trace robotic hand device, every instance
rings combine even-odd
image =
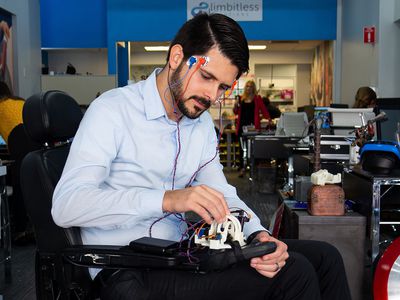
[[[200,268],[206,271],[223,269],[237,262],[250,259],[254,257],[258,257],[276,251],[276,244],[273,242],[261,242],[255,239],[248,244],[246,244],[242,226],[244,222],[249,221],[249,218],[241,216],[239,217],[241,221],[232,214],[227,216],[225,222],[219,224],[214,222],[207,228],[201,227],[195,231],[195,243],[209,249],[206,253],[206,259],[202,259],[200,262]]]
[[[191,238],[180,242],[150,237],[144,237],[131,241],[129,245],[123,246],[109,246],[105,251],[103,246],[88,246],[80,247],[78,254],[76,248],[66,249],[63,258],[73,264],[88,267],[102,267],[107,264],[110,268],[162,268],[188,270],[192,270],[200,272],[206,272],[225,269],[238,262],[267,254],[275,251],[277,245],[273,242],[261,242],[256,239],[246,245],[242,225],[250,219],[241,215],[237,217],[231,214],[227,216],[226,221],[221,224],[214,222],[209,226],[204,222],[194,233],[194,246]]]
[[[225,222],[220,224],[214,221],[209,228],[200,228],[196,230],[195,239],[195,243],[204,246],[208,247],[211,249],[227,249],[231,248],[231,245],[227,243],[226,244],[227,240],[232,241],[237,241],[241,247],[246,244],[245,242],[241,224],[238,219],[238,218],[233,215],[228,215]]]

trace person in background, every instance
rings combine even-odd
[[[22,123],[22,112],[25,101],[21,97],[13,96],[7,84],[0,80],[0,132],[7,144],[9,152],[10,158],[13,161],[9,168],[9,173],[13,190],[10,203],[12,234],[13,244],[18,245],[22,245],[34,242],[33,232],[29,227],[29,221],[26,212],[20,185],[20,168],[22,160],[29,151],[39,149],[40,145],[35,144],[25,133],[24,129],[16,127]],[[10,134],[14,136],[12,140]]]
[[[243,262],[219,272],[200,273],[169,269],[154,269],[90,270],[92,277],[96,276],[101,284],[100,299],[122,299],[245,299],[350,300],[343,262],[337,250],[325,242],[288,240],[288,244],[273,237],[261,224],[260,220],[238,196],[234,187],[227,183],[218,154],[218,141],[211,116],[207,110],[230,90],[241,75],[248,71],[249,49],[242,29],[234,20],[224,15],[200,13],[185,23],[171,42],[165,67],[156,69],[146,80],[105,92],[91,103],[73,140],[65,167],[53,194],[52,215],[55,223],[62,227],[80,227],[83,244],[96,245],[127,245],[133,240],[146,236],[178,241],[185,237],[188,224],[182,220],[187,212],[194,212],[209,224],[214,221],[221,224],[234,208],[250,212],[252,218],[242,226],[248,242],[255,239],[261,242],[272,241],[278,245],[275,252]]]
[[[9,66],[8,64],[9,58],[8,56],[12,50],[10,47],[10,39],[12,35],[11,25],[9,26],[10,21],[5,20],[1,20],[0,23],[0,81],[4,82],[12,91],[12,75],[10,72]]]
[[[377,96],[375,92],[372,88],[368,87],[360,87],[357,91],[355,97],[355,101],[353,107],[354,108],[373,108],[376,106]]]
[[[8,86],[4,81],[0,81],[0,134],[7,143],[8,137],[10,133],[17,125],[22,123],[22,109],[25,101],[21,98],[13,96]]]
[[[268,96],[262,97],[263,102],[269,113],[271,119],[279,118],[281,114],[281,113],[280,109],[276,106],[272,104],[269,98],[269,95],[266,95]]]
[[[250,80],[245,83],[243,94],[237,99],[233,109],[234,114],[237,115],[236,122],[236,135],[239,140],[241,145],[240,150],[240,158],[239,177],[243,177],[245,173],[245,162],[244,153],[245,147],[247,147],[245,138],[243,138],[243,126],[255,125],[254,126],[256,130],[261,130],[260,114],[266,119],[271,119],[268,111],[264,104],[260,95],[258,95],[256,85],[254,81]]]

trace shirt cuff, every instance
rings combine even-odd
[[[271,236],[271,233],[265,228],[261,225],[258,219],[251,219],[249,222],[245,223],[243,228],[243,232],[246,237],[248,237],[253,233],[257,231],[259,232],[261,231],[265,231],[269,233]]]
[[[160,216],[161,217],[163,215],[162,206],[165,191],[163,190],[145,190],[141,192],[141,194],[140,201],[138,209],[140,211],[146,216],[152,217],[156,216]]]

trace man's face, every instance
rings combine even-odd
[[[206,55],[210,60],[206,65],[199,68],[197,64],[192,66],[186,76],[187,68],[186,61],[182,61],[181,65],[173,73],[171,77],[171,92],[177,104],[179,111],[185,116],[191,119],[197,118],[222,96],[225,91],[231,87],[237,75],[238,71],[237,67],[232,64],[229,59],[223,56],[216,48],[212,48]],[[183,80],[181,78],[185,76]]]

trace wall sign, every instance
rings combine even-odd
[[[364,43],[375,43],[375,28],[374,26],[372,27],[364,27]]]
[[[188,20],[197,14],[201,12],[214,13],[220,13],[228,16],[237,21],[263,21],[263,11],[262,0],[215,0],[204,1],[194,0],[187,0],[187,18]]]

